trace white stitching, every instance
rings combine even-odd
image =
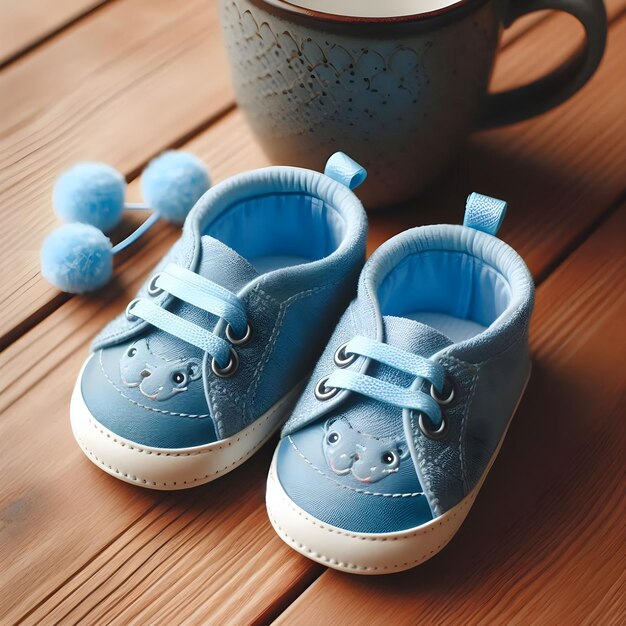
[[[133,446],[132,444],[123,442],[105,431],[95,419],[88,417],[89,423],[102,434],[121,447],[126,448],[132,451],[149,455],[171,457],[184,457],[197,456],[211,453],[217,450],[221,450],[231,446],[232,444],[240,441],[242,437],[240,436],[224,445],[219,445],[207,450],[200,450],[192,452],[161,452],[149,450],[138,445]],[[268,421],[273,415],[270,411],[260,424],[253,424],[251,430],[244,435],[244,439],[250,433],[255,431],[257,427]]]
[[[368,536],[360,535],[339,529],[330,527],[324,523],[309,516],[296,506],[283,491],[278,494],[293,511],[308,522],[317,527],[330,533],[355,539],[362,541],[381,542],[403,541],[408,539],[427,534],[434,531],[436,527],[434,524],[428,528],[423,528],[406,535],[386,537]],[[473,504],[476,493],[473,497],[468,497],[468,499],[458,505],[458,509],[450,516],[443,520],[439,520],[438,527],[448,523]],[[278,480],[273,471],[270,476],[275,483]],[[363,569],[386,569],[381,568],[362,566]],[[276,525],[284,534],[286,532],[277,524]],[[285,534],[292,542],[297,543],[292,538]],[[454,536],[454,532],[447,537]],[[270,518],[275,521],[271,515]],[[417,559],[414,563],[421,559]]]
[[[470,387],[468,392],[463,399],[463,410],[460,421],[458,444],[459,458],[463,488],[465,495],[469,491],[467,488],[467,474],[465,456],[465,435],[467,423],[471,406],[475,393],[476,385],[478,378],[478,372],[477,368],[450,355],[444,355],[440,360],[450,374],[459,375],[468,370],[472,377],[470,383]]]
[[[246,390],[247,401],[243,402],[242,409],[242,420],[244,424],[250,423],[249,407],[255,405],[256,394],[261,378],[267,364],[270,360],[289,308],[293,302],[338,285],[339,281],[316,287],[296,293],[281,302],[265,291],[261,284],[257,285],[251,293],[261,300],[265,299],[277,306],[278,310],[274,326],[254,371],[252,378]],[[212,386],[209,401],[215,413],[220,399],[213,391]]]
[[[181,481],[165,482],[148,480],[125,472],[108,464],[89,449],[81,437],[75,432],[75,436],[83,451],[100,465],[134,482],[150,485],[173,486],[179,483],[184,484],[195,483],[220,474],[229,469],[233,469],[243,460],[250,456],[266,443],[272,435],[273,431],[241,456],[227,465],[217,469],[213,472],[200,477]],[[218,446],[217,448],[191,453],[158,453],[124,444],[99,428],[96,424],[92,424],[98,430],[104,434],[110,439],[122,447],[125,447],[132,451],[139,453],[154,454],[158,456],[193,456],[210,453],[229,446]],[[238,437],[235,442],[239,441],[241,437]]]
[[[272,332],[266,344],[259,360],[255,367],[253,376],[248,386],[247,393],[250,397],[250,402],[244,404],[244,420],[248,420],[248,406],[256,401],[256,392],[263,372],[271,356],[274,347],[278,338],[287,309],[286,303],[280,303],[269,294],[266,294],[259,285],[255,290],[260,299],[264,298],[278,305],[278,312]]]
[[[180,417],[198,419],[210,417],[210,414],[191,414],[168,411],[163,409],[159,409],[147,406],[136,401],[125,395],[116,385],[112,379],[111,379],[106,371],[102,362],[102,356],[103,350],[100,348],[98,360],[101,370],[106,379],[118,393],[122,397],[132,404],[143,409],[163,414]]]
[[[418,445],[419,439],[417,433],[419,428],[415,416],[415,412],[410,412],[410,419],[413,443],[414,448],[417,454],[420,471],[420,482],[424,490],[429,505],[433,511],[440,511],[440,504],[439,499],[435,496],[430,479],[423,471],[426,461],[422,448]]]
[[[331,482],[342,489],[359,493],[366,495],[397,498],[403,498],[421,496],[425,495],[421,492],[405,493],[391,493],[373,492],[344,485],[335,480],[326,474],[315,465],[307,458],[303,455],[289,434],[288,439],[294,449],[305,462],[309,464],[312,468]]]
[[[459,447],[463,485],[465,490],[468,491],[468,485],[467,470],[465,454],[465,438],[470,409],[476,392],[478,377],[478,370],[476,369],[473,373],[469,395],[467,395],[465,408],[461,424],[461,430],[459,438]]]
[[[307,546],[298,542],[287,534],[274,517],[268,514],[275,529],[282,538],[293,545],[299,547],[300,551],[305,550],[312,558],[321,560],[331,565],[335,565],[341,568],[350,569],[360,571],[378,571],[411,567],[423,562],[441,550],[448,543],[455,533],[446,535],[436,549],[430,550],[428,554],[424,554],[420,557],[416,559],[402,563],[394,564],[390,566],[371,566],[359,565],[340,561],[316,552]],[[385,542],[388,539],[378,539]],[[331,529],[325,529],[331,531]]]
[[[360,430],[352,425],[349,420],[345,415],[342,415],[338,417],[331,417],[328,421],[328,425],[337,421],[344,421],[352,431],[364,436],[375,440],[381,442],[388,442],[392,443],[397,438],[392,435],[383,436],[379,437],[365,432]],[[365,417],[370,417],[376,415],[377,409],[373,408],[369,413],[367,413]]]

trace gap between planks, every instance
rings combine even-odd
[[[390,610],[397,625],[415,623],[416,615],[423,623],[541,623],[545,624],[620,623],[626,608],[622,591],[626,578],[622,565],[626,554],[622,539],[625,502],[622,453],[626,432],[622,418],[626,405],[621,351],[626,339],[623,317],[626,306],[626,254],[623,243],[626,226],[625,203],[539,286],[531,330],[534,370],[529,387],[495,465],[461,531],[440,555],[410,572],[388,577],[357,577],[328,570],[278,618],[277,624],[308,624],[314,615],[318,622],[387,624]]]
[[[67,30],[81,21],[90,18],[94,12],[113,0],[56,0],[54,4],[41,0],[23,0],[18,3],[3,2],[0,6],[0,70],[30,53],[54,38],[60,36]],[[547,17],[548,11],[537,12],[517,22],[503,33],[503,45],[509,43]]]
[[[49,288],[51,295],[49,300],[44,302],[39,308],[34,310],[29,316],[18,321],[16,325],[9,327],[5,334],[0,336],[0,352],[35,326],[69,300],[75,296]],[[177,149],[183,146],[194,137],[202,133],[235,109],[235,104],[227,106],[180,138],[165,149]],[[138,226],[142,217],[125,215],[121,226],[116,229],[117,238],[122,239]],[[129,180],[137,179],[148,161],[140,165],[127,176]],[[116,272],[119,268],[120,260],[137,252],[134,247],[121,256],[116,258]],[[154,236],[154,228],[149,236]],[[38,280],[42,279],[37,274]]]
[[[0,70],[20,59],[89,16],[111,0],[55,0],[54,4],[47,0],[21,0],[17,2],[3,2],[0,6]]]
[[[158,14],[159,2],[144,0],[118,0],[113,6],[109,6],[44,46],[45,50],[38,50],[27,58],[16,75],[27,74],[31,84],[46,86],[44,90],[37,90],[18,107],[21,123],[1,115],[5,126],[14,127],[12,133],[34,135],[34,142],[20,158],[18,171],[15,163],[5,166],[9,174],[18,179],[4,192],[0,191],[0,200],[15,207],[4,231],[7,243],[0,248],[0,263],[10,262],[14,269],[5,290],[7,295],[0,306],[0,349],[11,343],[58,307],[65,300],[40,277],[36,250],[54,222],[49,205],[49,193],[55,177],[63,167],[80,158],[103,159],[119,167],[130,178],[135,177],[150,158],[163,149],[180,146],[185,140],[210,125],[215,116],[235,105],[227,76],[225,57],[220,45],[215,2],[186,3],[187,12],[176,10],[177,4],[170,1],[168,10],[181,15],[186,29],[197,28],[195,10],[206,8],[197,15],[211,15],[204,29],[205,36],[192,45],[194,57],[178,61],[170,59],[152,70],[156,75],[151,82],[160,86],[137,89],[138,68],[151,63],[151,55],[141,47],[133,49],[133,70],[127,71],[128,59],[117,68],[114,54],[109,63],[122,78],[114,97],[105,108],[123,110],[123,115],[108,116],[100,107],[92,108],[88,116],[77,116],[76,106],[103,93],[114,76],[108,69],[102,78],[95,70],[111,52],[108,45],[100,52],[96,26],[104,25],[121,45],[156,26],[145,14],[149,5]],[[178,101],[158,108],[176,111],[156,125],[173,130],[160,142],[155,140],[159,134],[146,120],[154,124],[154,106],[143,112],[137,102],[169,98],[171,77],[181,73],[186,77],[187,98],[194,101],[185,110]],[[87,99],[85,90],[71,93],[69,85],[60,90],[48,82],[49,65],[67,64],[70,57],[74,84],[89,73],[99,78],[87,80],[89,92],[97,91]],[[538,13],[518,22],[504,34],[503,52],[539,25],[551,19],[564,19],[552,13]],[[149,47],[162,48],[183,28],[160,19],[158,37],[146,37]],[[70,125],[77,128],[65,133],[62,150],[57,138],[52,143],[38,144],[37,136],[43,128]],[[496,71],[495,88],[506,86],[506,77],[523,82],[527,68],[512,67],[507,71]],[[6,74],[0,74],[0,85],[12,93],[20,93],[20,81],[6,82]],[[624,7],[624,0],[610,0],[607,4],[610,15],[617,15]],[[133,136],[133,159],[128,158],[129,148],[126,136]],[[575,37],[577,27],[569,23],[567,32]],[[197,67],[197,79],[193,81],[188,72]],[[99,130],[90,137],[90,129],[106,129],[105,137]],[[1,151],[12,155],[12,149],[5,145]],[[565,48],[573,48],[571,39],[565,41]],[[129,99],[126,90],[139,92]],[[215,62],[207,69],[209,58]],[[124,36],[127,22],[130,31]],[[185,81],[178,80],[183,90]]]
[[[619,29],[612,28],[608,53],[603,65],[588,88],[558,110],[519,126],[475,135],[460,157],[450,182],[435,189],[431,194],[399,211],[370,214],[370,251],[395,233],[419,224],[440,220],[455,222],[459,220],[465,195],[473,189],[510,200],[512,216],[515,211],[524,211],[528,217],[525,226],[513,234],[512,242],[537,274],[545,270],[545,259],[552,259],[556,250],[566,248],[595,223],[623,191],[623,172],[626,167],[626,120],[622,114],[619,83],[613,78],[626,61],[626,48],[622,34],[625,28],[618,23]],[[208,162],[217,181],[240,170],[267,164],[238,111],[234,111],[186,146]],[[154,232],[142,241],[117,271],[119,285],[126,286],[129,270],[132,276],[145,275],[176,235],[176,230],[166,229],[169,234],[167,241],[156,240]],[[9,397],[19,397],[20,385],[9,385],[15,371],[19,382],[24,369],[13,360],[21,354],[19,349],[10,351],[5,362],[13,361],[13,367],[8,368],[4,405]],[[559,28],[558,35],[544,25],[541,29],[539,41],[528,43],[527,49],[549,40],[557,49],[568,36],[567,30]],[[81,299],[94,305],[107,296],[107,290]],[[65,311],[75,311],[82,305],[80,300],[65,305]],[[510,240],[510,224],[505,220],[503,236]],[[562,149],[560,138],[569,134],[567,150]],[[136,180],[130,187],[131,197],[139,192]],[[502,70],[508,70],[505,56]],[[570,129],[577,124],[577,131],[574,135]]]
[[[296,563],[286,564],[273,558],[276,549],[273,532],[266,522],[259,490],[247,483],[243,474],[256,474],[265,472],[271,450],[267,448],[240,471],[214,484],[209,498],[195,491],[178,494],[155,494],[157,504],[100,552],[59,590],[60,595],[31,613],[28,617],[75,621],[86,617],[115,622],[167,620],[172,618],[172,601],[182,602],[194,611],[185,613],[185,619],[218,623],[227,617],[237,616],[237,622],[255,621],[262,624],[272,616],[272,607],[266,608],[260,616],[251,616],[249,603],[236,592],[244,578],[255,592],[260,578],[275,576],[281,585],[285,583],[285,571],[299,570],[294,583],[303,586],[313,581],[323,569],[292,553]],[[556,359],[555,368],[571,358],[566,349],[552,345],[569,332],[570,319],[584,319],[594,312],[597,301],[602,298],[606,315],[615,314],[616,302],[622,293],[615,285],[623,275],[624,263],[616,263],[610,272],[603,271],[605,258],[615,260],[620,234],[624,230],[626,213],[623,206],[621,212],[613,216],[538,289],[538,305],[533,327],[546,330],[534,333],[533,343],[536,361],[545,365],[546,359]],[[210,530],[226,521],[213,506],[224,497],[229,498],[231,534],[237,543],[236,552],[252,553],[233,574],[224,563],[233,559],[232,555],[221,559],[224,538]],[[226,594],[227,607],[222,606],[222,599],[208,612],[201,595],[215,588],[214,576],[220,579],[220,591]],[[515,463],[501,460],[493,471],[515,476]],[[95,479],[104,489],[110,478],[94,469],[85,480]],[[577,306],[566,305],[576,289],[587,295],[589,285],[594,297],[576,298]],[[484,511],[487,506],[501,504],[498,494],[492,495],[484,506],[480,497],[478,506]],[[151,590],[164,577],[169,577],[172,583],[162,590]],[[499,580],[499,590],[515,582],[512,575]],[[610,383],[603,388],[605,398],[616,398]],[[516,502],[510,497],[504,506],[512,516]],[[585,268],[585,282],[580,285],[578,269]],[[293,610],[305,618],[312,615],[296,606]],[[114,589],[126,589],[122,596],[111,592],[111,583]],[[525,402],[517,419],[525,420]],[[363,594],[363,582],[357,581],[358,594]],[[562,312],[552,306],[555,300],[561,302]],[[205,570],[214,566],[218,571],[208,576]],[[114,610],[125,604],[123,614],[116,615]],[[527,511],[518,521],[523,524],[530,515]],[[502,550],[522,549],[512,543]],[[211,552],[211,559],[203,558],[207,546]],[[565,404],[579,405],[575,396]],[[87,601],[91,604],[88,614],[82,605]],[[558,393],[552,393],[553,402],[560,402]],[[70,597],[75,594],[83,599],[77,603]],[[181,557],[191,554],[198,555],[191,560]],[[132,603],[124,601],[129,594],[133,594]],[[289,622],[297,621],[297,617],[288,614]],[[152,600],[144,606],[139,605],[151,596]],[[593,388],[591,381],[584,387],[588,391]],[[541,510],[548,501],[539,501]],[[554,337],[554,324],[560,329]],[[124,548],[134,545],[130,554]],[[588,246],[593,246],[594,254],[588,252]],[[525,479],[518,477],[515,484]],[[604,256],[596,254],[600,249]]]
[[[49,197],[55,176],[71,163],[85,158],[109,162],[126,174],[136,172],[150,157],[199,131],[234,104],[219,29],[216,3],[205,0],[118,0],[24,59],[0,73],[0,90],[13,94],[9,102],[0,99],[0,152],[5,158],[0,170],[0,199],[4,206],[10,206],[0,238],[0,264],[14,268],[5,278],[6,297],[0,307],[0,335],[4,335],[44,307],[59,293],[40,278],[37,248],[54,223]],[[50,67],[63,68],[51,74]]]

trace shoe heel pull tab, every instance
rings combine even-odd
[[[343,152],[335,152],[328,160],[325,167],[324,174],[352,190],[359,186],[367,177],[367,173],[365,169]]]
[[[505,216],[508,204],[505,201],[477,193],[473,192],[467,198],[463,225],[495,236],[499,229]]]

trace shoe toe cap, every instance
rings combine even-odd
[[[182,448],[211,443],[217,439],[214,425],[206,401],[201,374],[194,373],[193,378],[185,371],[178,375],[178,370],[155,372],[153,368],[133,376],[124,376],[130,372],[124,367],[129,345],[120,345],[98,351],[91,356],[85,365],[80,376],[80,388],[83,401],[92,417],[103,426],[120,437],[138,444],[159,448]]]
[[[282,439],[277,450],[277,476],[284,490],[294,503],[316,519],[347,531],[363,533],[390,533],[416,527],[433,519],[431,511],[410,458],[403,460],[396,471],[378,480],[372,480],[370,476],[364,476],[361,468],[348,467],[350,462],[335,462],[325,456],[323,444],[327,433],[319,423],[304,428],[297,432]]]

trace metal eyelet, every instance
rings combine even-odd
[[[447,397],[441,398],[438,394],[433,384],[430,389],[430,395],[439,405],[444,406],[451,404],[455,397],[455,389],[454,385],[450,379],[446,379],[449,385],[450,391]],[[445,384],[444,389],[445,391]]]
[[[348,343],[343,343],[336,351],[334,357],[334,361],[338,368],[343,368],[347,367],[351,364],[357,359],[358,355],[354,353],[346,354],[345,349]]]
[[[239,359],[237,354],[235,350],[231,348],[230,353],[230,359],[226,367],[220,368],[217,361],[214,357],[211,362],[211,368],[214,374],[220,378],[228,378],[234,375],[237,370],[239,366]]]
[[[245,333],[242,337],[237,337],[234,332],[230,324],[226,325],[225,333],[226,337],[231,344],[238,346],[246,344],[251,339],[253,331],[252,326],[248,322]]]
[[[156,283],[161,274],[157,272],[150,280],[147,287],[147,292],[151,297],[155,297],[159,295],[163,292],[163,289],[158,287]]]
[[[135,298],[129,302],[125,310],[125,316],[127,320],[131,322],[139,318],[135,315],[131,313],[131,310],[134,305],[139,301],[139,298]]]
[[[418,420],[418,425],[422,433],[428,438],[432,440],[441,440],[446,436],[448,429],[448,421],[445,413],[442,413],[442,421],[440,426],[436,429],[431,429],[426,423],[426,417],[424,413],[419,413]],[[431,422],[429,418],[427,422]]]
[[[314,390],[314,394],[316,398],[320,401],[325,401],[330,399],[335,396],[339,392],[339,388],[329,387],[327,388],[325,384],[331,376],[325,376],[318,382]]]

